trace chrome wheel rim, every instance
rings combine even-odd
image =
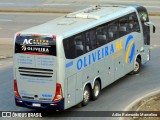
[[[134,72],[135,70],[135,72],[139,70],[139,64],[136,60],[135,65]]]
[[[84,97],[84,102],[90,101],[89,100],[89,91],[85,90],[83,95]]]
[[[100,89],[98,85],[96,85],[94,89],[94,95],[97,97],[99,94]]]

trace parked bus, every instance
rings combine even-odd
[[[128,6],[124,5],[97,5],[99,6],[94,6],[75,12],[66,15],[48,22],[23,31],[18,32],[15,36],[14,47],[14,62],[13,66],[14,70],[14,84],[15,102],[17,106],[32,108],[43,109],[63,110],[79,104],[83,106],[87,105],[90,100],[96,100],[99,96],[102,89],[125,75],[129,73],[137,73],[141,70],[141,65],[150,60],[150,31],[155,32],[155,27],[149,20],[147,9],[141,6],[132,5]]]

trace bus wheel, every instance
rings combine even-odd
[[[86,85],[83,92],[83,97],[82,106],[85,106],[89,103],[90,99],[90,95],[91,97],[90,92],[90,88]]]
[[[91,96],[92,100],[96,100],[99,96],[101,88],[100,85],[99,81],[96,80],[94,84],[94,87],[92,91],[92,95]]]
[[[138,58],[137,57],[135,64],[134,62],[134,67],[133,74],[138,74],[141,69],[141,60]]]

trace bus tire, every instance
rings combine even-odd
[[[141,60],[138,58],[137,58],[135,63],[134,64],[134,69],[132,73],[133,74],[138,74],[140,72],[141,68]]]
[[[89,86],[87,85],[86,85],[83,92],[83,100],[81,104],[83,106],[85,106],[89,103],[91,95]]]
[[[91,98],[93,101],[97,99],[98,99],[100,92],[101,89],[100,82],[96,80],[94,84],[94,86],[91,94]]]

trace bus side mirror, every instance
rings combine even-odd
[[[150,27],[151,30],[152,28],[152,32],[155,33],[156,29],[155,25],[151,22],[146,22],[144,23],[145,25]]]
[[[156,28],[153,24],[153,34],[154,32],[155,34]]]

